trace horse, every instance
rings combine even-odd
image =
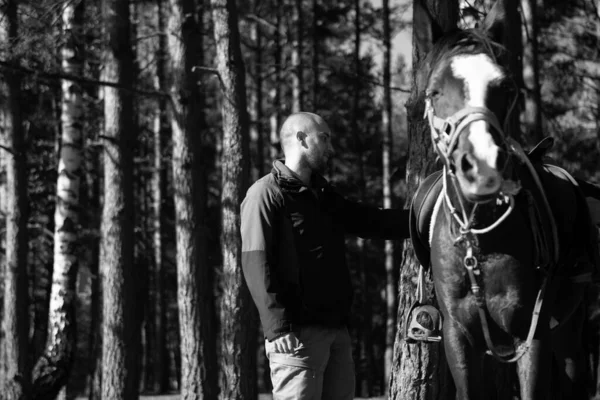
[[[424,180],[416,192],[411,209],[411,237],[421,264],[430,266],[437,300],[442,316],[443,345],[456,390],[456,399],[467,400],[490,398],[484,392],[483,361],[490,356],[502,363],[515,363],[521,400],[557,398],[587,399],[585,384],[585,354],[581,340],[585,311],[583,293],[591,282],[597,261],[597,232],[590,220],[585,197],[576,181],[564,169],[535,160],[551,145],[546,141],[528,155],[514,139],[516,132],[507,132],[505,121],[509,118],[518,100],[518,91],[508,72],[498,63],[503,47],[497,44],[503,18],[502,8],[489,13],[481,28],[446,32],[439,36],[416,75],[424,90],[419,99],[424,117],[428,124],[434,148],[444,169]],[[430,220],[424,225],[419,214],[426,214]],[[424,203],[429,204],[426,211],[422,210]]]

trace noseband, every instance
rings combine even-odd
[[[493,127],[504,140],[504,132],[497,118],[493,112],[485,107],[475,107],[467,106],[449,117],[443,119],[435,115],[435,113],[430,96],[425,99],[425,111],[424,118],[427,118],[430,126],[432,140],[437,153],[448,168],[451,164],[451,155],[457,146],[460,135],[472,122],[483,120]]]
[[[443,194],[451,213],[459,224],[461,234],[457,240],[463,239],[469,234],[481,234],[491,231],[507,218],[514,208],[514,201],[513,197],[521,188],[511,180],[506,182],[498,196],[500,201],[509,204],[505,213],[489,227],[481,229],[472,229],[472,223],[475,211],[479,203],[475,203],[470,216],[467,215],[467,211],[452,168],[451,155],[457,146],[459,137],[472,122],[479,121],[486,121],[502,138],[506,142],[504,132],[495,114],[486,107],[465,107],[444,120],[436,115],[429,95],[425,100],[425,112],[424,116],[429,122],[432,140],[437,153],[444,163],[443,184]],[[448,195],[447,175],[450,175],[453,188],[458,198],[462,219],[458,214]],[[516,98],[507,115],[507,120],[516,102]]]

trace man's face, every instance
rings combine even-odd
[[[309,165],[313,171],[320,173],[324,173],[325,170],[330,159],[334,152],[331,141],[331,133],[328,127],[325,126],[320,129],[307,133],[306,142],[307,147],[306,152],[306,158]]]

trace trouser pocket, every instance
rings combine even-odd
[[[320,400],[321,387],[322,383],[320,378],[315,369],[307,365],[306,361],[289,354],[275,353],[272,352],[268,354],[271,372],[271,379],[273,387],[273,400],[291,400],[293,399]]]

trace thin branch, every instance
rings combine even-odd
[[[214,74],[219,75],[218,70],[215,68],[200,66],[195,66],[193,67],[192,68],[192,72],[202,72]]]
[[[14,153],[12,149],[7,147],[3,145],[0,145],[0,149],[2,149],[9,153],[9,154],[13,154],[14,156]]]
[[[123,90],[142,95],[162,97],[170,97],[169,93],[153,90],[146,90],[124,85],[118,83],[100,80],[91,79],[79,76],[58,72],[37,71],[29,68],[13,65],[5,61],[0,60],[0,68],[19,72],[23,74],[33,75],[34,77],[52,80],[66,80],[83,84],[110,87]]]
[[[277,26],[268,21],[263,18],[260,17],[255,14],[250,14],[246,16],[249,19],[259,23],[265,26],[270,29],[270,30],[275,31],[277,30]]]

